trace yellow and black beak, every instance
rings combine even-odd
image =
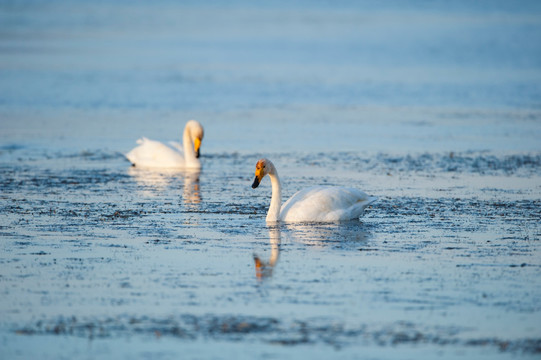
[[[258,187],[263,176],[262,173],[262,169],[258,168],[255,172],[255,177],[254,181],[252,185],[253,190],[254,189]]]
[[[195,138],[194,143],[194,150],[196,154],[196,158],[198,158],[200,157],[200,153],[201,139],[199,138]]]

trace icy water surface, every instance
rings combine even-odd
[[[309,2],[257,5],[241,2],[225,4],[116,2],[15,1],[0,6],[0,358],[163,358],[368,358],[372,359],[437,358],[537,358],[541,352],[541,53],[541,7],[534,1],[442,4],[347,2],[337,5]],[[251,188],[256,161],[263,156],[272,159],[281,176],[284,200],[303,187],[320,184],[356,187],[379,198],[358,221],[330,224],[285,224],[267,227],[265,217],[271,193],[268,178],[255,190]],[[139,136],[178,141],[185,121],[196,117],[206,128],[202,149],[203,171],[149,171],[131,167],[122,154],[130,150]]]

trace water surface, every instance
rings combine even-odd
[[[233,358],[479,358],[537,357],[541,349],[541,209],[541,47],[541,10],[537,2],[458,2],[451,4],[345,2],[339,5],[316,2],[256,4],[242,2],[201,4],[55,1],[12,2],[0,5],[0,351],[1,358]],[[264,221],[271,194],[268,179],[256,191],[250,188],[257,159],[272,158],[282,178],[284,199],[305,186],[324,184],[356,187],[379,198],[358,222],[267,226]],[[130,150],[140,136],[166,141],[179,140],[185,121],[195,117],[206,127],[202,151],[203,171],[147,171],[131,167],[122,154]]]

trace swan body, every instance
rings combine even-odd
[[[271,180],[272,190],[271,203],[267,214],[266,221],[271,222],[281,221],[288,222],[332,222],[356,219],[360,217],[366,207],[377,199],[357,189],[344,187],[320,186],[311,187],[301,190],[296,193],[282,205],[281,202],[281,186],[277,171],[272,162],[267,159],[262,159],[257,162],[254,182],[251,188],[256,188],[264,176],[269,175]]]
[[[190,120],[186,124],[183,135],[183,144],[173,143],[169,146],[157,141],[151,140],[144,137],[136,141],[138,146],[133,149],[125,155],[133,166],[147,168],[201,168],[201,164],[199,159],[201,142],[204,135],[203,128],[200,123],[194,120]]]

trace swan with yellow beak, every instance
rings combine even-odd
[[[281,200],[281,185],[277,170],[274,165],[270,160],[263,158],[258,161],[256,165],[255,176],[252,186],[254,189],[258,187],[264,177],[268,175],[271,182],[272,191],[271,200],[266,219],[267,222],[275,222],[279,221],[290,222],[333,222],[357,219],[361,216],[367,206],[377,200],[378,198],[372,197],[361,191],[353,188],[328,186],[314,186],[301,190],[296,193],[282,205]]]
[[[126,156],[133,166],[145,168],[176,168],[183,169],[187,168],[200,169],[202,164],[199,159],[201,143],[204,135],[204,131],[202,125],[195,120],[191,120],[186,123],[183,134],[183,144],[171,142],[169,146],[157,141],[151,140],[144,137],[137,141],[138,146],[126,154]]]

